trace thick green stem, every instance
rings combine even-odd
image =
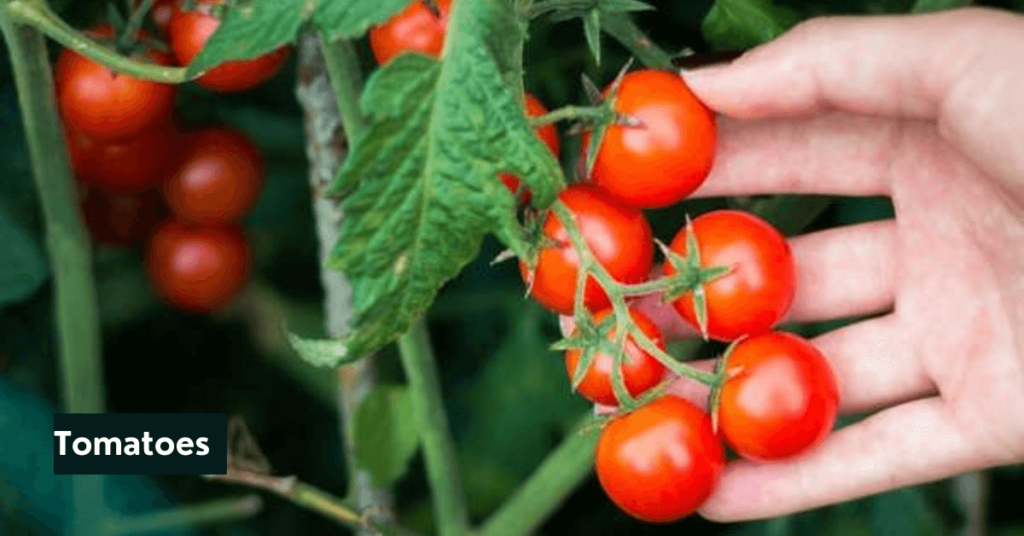
[[[613,119],[612,115],[605,107],[597,106],[566,106],[550,112],[544,115],[536,117],[530,119],[531,126],[537,127],[565,120],[587,120],[596,121]]]
[[[367,126],[359,104],[362,90],[362,75],[358,59],[352,45],[348,40],[342,39],[331,41],[321,35],[321,47],[330,80],[336,96],[341,122],[350,146],[356,142],[363,134]]]
[[[636,26],[631,17],[625,14],[618,13],[614,15],[602,15],[601,22],[602,29],[622,44],[647,67],[662,69],[672,69],[671,56],[659,47]]]
[[[33,172],[45,222],[47,245],[54,284],[59,357],[63,400],[66,411],[76,413],[99,413],[104,412],[105,400],[100,342],[100,328],[89,241],[81,220],[59,120],[44,36],[33,28],[17,24],[4,14],[0,14],[0,26],[10,55]],[[101,517],[105,514],[103,478],[97,475],[81,475],[72,478],[74,519],[67,534],[96,534]]]
[[[188,80],[185,69],[135,61],[119,54],[86,37],[66,23],[50,9],[46,3],[40,0],[10,0],[5,7],[7,16],[14,21],[34,27],[61,44],[118,72],[130,75],[138,78],[173,84],[182,83]]]
[[[105,524],[104,533],[109,536],[140,534],[178,529],[193,529],[201,526],[245,519],[254,515],[260,511],[263,503],[258,495],[253,494],[239,498],[219,499],[204,504],[190,505],[161,509],[135,516],[108,520]]]
[[[564,500],[591,472],[599,429],[589,417],[574,429],[515,492],[509,500],[483,524],[478,532],[479,536],[519,536],[535,532],[545,519],[559,508]]]
[[[427,475],[434,502],[434,511],[439,536],[464,536],[469,530],[469,517],[459,473],[454,446],[449,430],[436,364],[425,322],[419,321],[411,331],[400,338],[398,344],[402,362],[412,396],[418,422]]]

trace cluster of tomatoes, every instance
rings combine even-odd
[[[95,242],[111,245],[145,244],[145,270],[154,290],[168,304],[187,311],[206,312],[220,308],[239,294],[250,278],[252,249],[239,222],[255,206],[263,186],[263,160],[254,143],[241,133],[224,126],[184,127],[174,112],[177,87],[116,72],[67,48],[62,52],[53,68],[58,104],[63,121],[70,162],[80,188],[84,221]],[[158,0],[149,16],[165,35],[169,48],[143,30],[127,40],[108,24],[87,30],[86,35],[135,59],[161,65],[186,65],[196,56],[220,23],[214,10],[222,0],[200,0],[195,9],[187,9],[177,0]],[[203,74],[195,83],[212,91],[224,93],[243,91],[263,83],[277,72],[289,55],[286,47],[253,60],[224,63]]]

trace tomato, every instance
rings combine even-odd
[[[135,194],[123,194],[113,193],[94,187],[85,187],[81,204],[84,222],[95,243],[113,246],[126,246],[144,243],[152,231],[165,216],[166,211],[159,193],[154,189]]]
[[[639,283],[649,275],[653,262],[653,236],[651,227],[642,212],[616,203],[603,192],[589,185],[575,184],[560,192],[559,198],[574,214],[582,234],[597,260],[614,279],[622,283]],[[579,260],[567,233],[554,212],[549,212],[543,224],[543,234],[555,244],[546,246],[540,250],[534,272],[531,274],[525,263],[520,262],[520,271],[531,290],[531,296],[542,305],[559,314],[567,315],[573,312]],[[605,307],[610,303],[608,296],[592,277],[587,280],[583,303],[591,311]]]
[[[718,482],[725,463],[724,449],[713,432],[709,416],[690,402],[667,394],[637,410],[614,419],[601,431],[595,458],[596,473],[602,487],[613,502],[631,516],[650,523],[668,523],[680,520],[696,511],[711,494]]]
[[[56,61],[54,75],[58,106],[66,124],[85,135],[95,139],[110,140],[129,138],[168,120],[173,110],[177,88],[172,85],[143,80],[123,73],[117,73],[108,68],[69,49],[64,49]],[[87,35],[101,41],[108,41],[113,38],[113,29],[108,25],[102,25],[87,31]],[[145,53],[146,60],[162,65],[172,65],[171,56],[155,50],[150,50]]]
[[[249,60],[229,61],[208,70],[195,81],[198,85],[214,92],[231,93],[243,91],[256,87],[273,77],[283,66],[289,55],[289,48],[285,46],[266,54]],[[220,25],[220,20],[209,13],[211,6],[222,4],[224,0],[198,0],[199,4],[196,10],[174,10],[167,28],[169,42],[176,57],[182,65],[188,65],[202,50],[209,39]]]
[[[700,186],[708,176],[713,160],[717,135],[714,115],[690,90],[681,77],[671,72],[652,70],[642,70],[629,73],[622,79],[614,105],[615,112],[639,121],[639,126],[613,125],[608,127],[597,152],[590,180],[623,203],[640,208],[658,208],[678,203]],[[589,136],[584,136],[584,149],[589,144]]]
[[[138,192],[155,186],[162,180],[165,169],[174,158],[177,141],[177,128],[173,121],[165,121],[124,140],[112,141],[97,140],[67,126],[65,132],[71,166],[78,178],[86,183],[116,192],[127,193]]]
[[[795,335],[781,332],[772,332],[744,339],[736,344],[727,357],[727,369],[731,375],[721,389],[718,423],[723,436],[738,454],[752,460],[777,460],[792,457],[808,451],[826,437],[835,424],[839,400],[839,386],[830,363],[824,355],[808,341]]]
[[[560,142],[557,129],[554,124],[548,124],[536,128],[535,131],[537,136],[548,148],[557,159],[560,154]],[[533,94],[525,93],[527,117],[534,117],[543,116],[549,112],[540,101]],[[518,177],[507,173],[503,173],[499,175],[503,182],[510,191],[514,194],[519,191],[520,185],[520,181]],[[522,202],[527,203],[530,199],[530,192],[524,191],[521,196]]]
[[[414,0],[399,13],[369,31],[370,46],[379,65],[383,65],[399,54],[405,52],[415,52],[438,58],[443,47],[451,0],[439,0],[435,2],[437,13],[421,0]]]
[[[149,16],[155,26],[161,30],[166,32],[169,23],[174,11],[178,9],[178,0],[156,0],[149,12]],[[135,3],[136,8],[142,4],[143,0],[136,0]]]
[[[697,240],[702,267],[723,266],[732,267],[730,272],[704,285],[706,302],[708,336],[717,340],[730,341],[745,335],[753,335],[768,331],[788,312],[794,297],[796,278],[795,262],[789,245],[784,236],[767,222],[751,214],[732,210],[721,210],[705,214],[692,221],[693,230]],[[672,302],[675,308],[691,325],[698,326],[691,292]],[[678,232],[670,246],[671,250],[683,257],[687,254],[685,227]],[[676,272],[670,263],[666,263],[666,274],[670,275]]]
[[[171,211],[180,219],[192,221],[234,221],[246,215],[257,202],[263,185],[263,160],[256,146],[244,135],[232,129],[221,127],[209,127],[184,136],[177,166],[164,185],[164,194]]]
[[[154,230],[147,248],[145,263],[147,275],[156,293],[166,302],[182,310],[194,312],[208,312],[225,306],[240,293],[249,280],[252,260],[251,248],[246,237],[237,225],[225,223],[210,225],[191,225],[174,219],[166,221]]]
[[[659,384],[665,373],[665,367],[655,358],[641,348],[634,340],[632,336],[627,336],[626,351],[622,369],[623,380],[627,391],[631,396],[636,397]],[[594,356],[593,360],[577,390],[584,397],[593,402],[610,406],[619,405],[612,386],[613,356],[602,352]],[[630,309],[630,315],[635,323],[659,348],[664,349],[664,345],[659,327],[637,309]],[[571,349],[565,352],[567,374],[572,380],[582,352],[577,349]],[[593,319],[598,325],[614,311],[609,307],[595,314]],[[608,333],[608,340],[614,341],[617,328]]]

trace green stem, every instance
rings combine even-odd
[[[33,175],[41,204],[45,225],[47,246],[54,284],[58,346],[63,400],[66,411],[76,413],[102,413],[105,405],[99,319],[88,236],[84,229],[76,197],[58,114],[44,36],[32,27],[19,25],[0,11],[0,29],[6,42],[13,70],[31,162]],[[94,535],[105,512],[103,477],[98,475],[79,475],[72,478],[73,505],[76,519],[71,532]]]
[[[602,13],[601,24],[602,29],[622,44],[645,65],[650,68],[667,69],[672,70],[671,56],[659,47],[635,25],[631,17],[626,14],[619,13],[612,16]]]
[[[142,3],[135,9],[131,11],[131,14],[121,34],[118,39],[118,45],[122,47],[130,46],[136,39],[145,17],[151,10],[156,0],[142,0]]]
[[[10,0],[6,5],[6,15],[15,21],[35,28],[66,47],[71,49],[118,72],[143,79],[172,84],[182,83],[188,80],[185,69],[135,61],[119,54],[86,37],[65,22],[51,10],[46,3],[40,0]]]
[[[321,35],[321,47],[330,80],[336,96],[342,125],[350,147],[365,133],[367,125],[359,105],[362,88],[362,74],[358,58],[350,41],[343,39],[332,41]]]
[[[162,509],[135,516],[108,520],[105,524],[105,534],[109,536],[140,534],[178,529],[192,529],[200,526],[239,520],[248,518],[259,512],[262,507],[262,501],[258,495],[254,494],[239,498],[220,499],[203,504],[182,506]]]
[[[418,422],[427,475],[434,501],[434,510],[439,536],[464,536],[469,530],[469,516],[461,483],[453,441],[450,435],[435,359],[425,323],[421,320],[410,331],[399,339],[398,343],[401,359],[410,390]]]
[[[609,117],[610,111],[602,106],[566,106],[550,112],[544,115],[536,117],[530,119],[531,126],[537,127],[565,120],[587,120],[596,121],[613,119],[613,117]]]
[[[514,493],[482,526],[478,532],[479,536],[519,536],[536,531],[546,518],[558,509],[564,500],[590,473],[598,436],[599,429],[593,422],[593,418],[587,417],[577,426]]]

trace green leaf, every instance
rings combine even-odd
[[[48,276],[47,262],[38,245],[25,230],[9,217],[4,209],[0,206],[0,244],[4,245],[0,249],[0,306],[24,300],[37,290]]]
[[[916,13],[934,12],[958,8],[971,4],[971,0],[916,0],[910,11]]]
[[[358,359],[362,355],[354,355],[348,352],[347,347],[338,340],[332,339],[305,339],[288,331],[287,336],[288,342],[304,361],[318,367],[335,367]]]
[[[596,64],[600,65],[600,43],[601,31],[600,27],[601,13],[598,9],[593,9],[582,17],[584,27],[584,31],[587,43],[594,58]]]
[[[329,39],[358,37],[367,31],[371,26],[385,21],[409,4],[409,0],[320,0],[320,4],[313,18],[314,22]]]
[[[251,59],[275,50],[288,43],[294,41],[303,22],[310,14],[309,10],[316,6],[315,2],[308,0],[243,0],[236,5],[225,10],[221,23],[198,56],[187,67],[187,74],[192,77],[226,61]]]
[[[606,13],[646,11],[656,9],[652,6],[638,0],[600,0],[598,8]]]
[[[381,487],[386,487],[395,482],[405,474],[409,462],[417,450],[419,443],[418,427],[414,417],[412,400],[407,387],[392,385],[380,385],[361,402],[353,418],[353,436],[355,440],[355,457],[358,464],[369,471],[376,484]]]
[[[501,170],[517,175],[530,187],[537,206],[547,206],[564,183],[559,165],[535,135],[524,114],[522,104],[507,87],[514,78],[519,83],[512,58],[515,43],[510,39],[522,39],[522,34],[504,3],[476,0],[457,1],[449,21],[446,53],[443,62],[410,53],[398,57],[376,72],[367,82],[361,105],[370,121],[368,131],[354,146],[331,189],[332,194],[350,193],[343,204],[346,215],[327,266],[344,272],[354,287],[354,316],[352,329],[345,340],[349,353],[361,355],[385,345],[404,332],[426,311],[439,289],[477,255],[483,236],[492,231],[520,256],[528,252],[515,211],[515,200],[496,177]]]
[[[707,41],[718,49],[747,48],[758,45],[776,38],[797,22],[798,18],[793,11],[773,4],[770,0],[716,0],[702,23],[702,31]]]

